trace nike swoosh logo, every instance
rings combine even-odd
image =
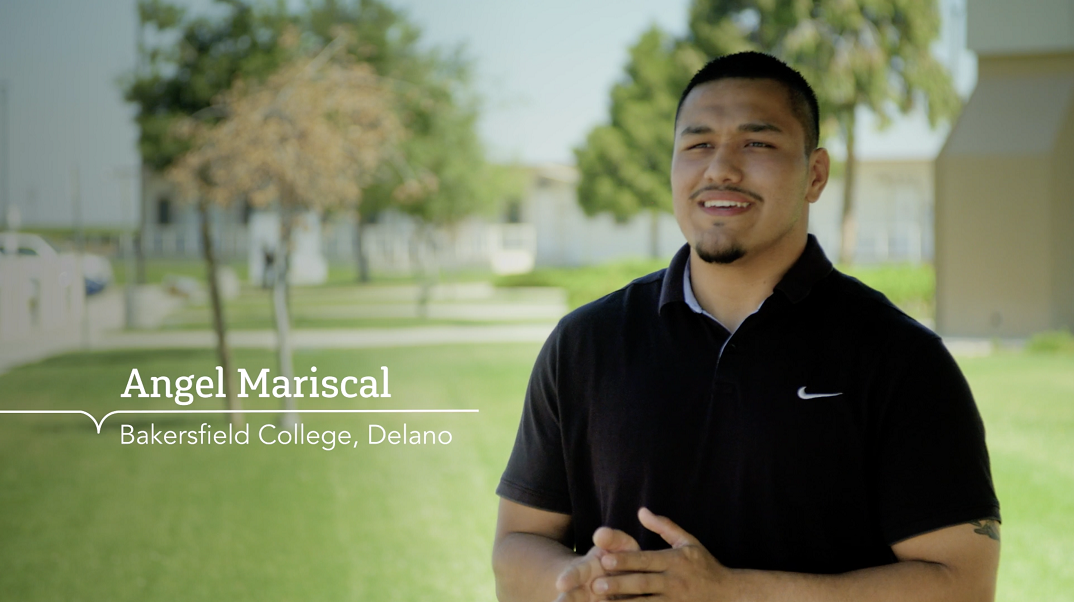
[[[811,394],[806,392],[806,387],[804,386],[799,388],[797,392],[799,398],[805,400],[819,398],[831,397],[838,396],[842,394],[842,392],[832,393],[813,393]]]

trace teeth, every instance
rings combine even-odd
[[[738,202],[722,200],[714,200],[704,202],[704,207],[709,208],[709,207],[726,208],[738,207],[743,208],[748,206],[749,204],[745,202]]]

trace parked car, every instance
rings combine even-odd
[[[8,231],[0,233],[0,255],[35,256],[49,258],[58,258],[58,252],[45,239],[38,235],[29,233]],[[82,256],[82,268],[86,295],[92,295],[100,292],[115,280],[111,265],[107,258],[94,254],[86,253]]]

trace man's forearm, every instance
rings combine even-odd
[[[564,545],[546,537],[528,533],[510,533],[502,538],[495,546],[493,552],[493,565],[496,581],[497,598],[502,602],[552,602],[559,594],[555,586],[557,577],[578,556]]]
[[[969,578],[942,564],[924,561],[910,560],[884,566],[860,570],[838,575],[821,575],[751,570],[735,570],[739,591],[734,599],[744,602],[858,602],[862,601],[879,602],[911,601],[918,602],[990,602],[994,601],[994,580]]]

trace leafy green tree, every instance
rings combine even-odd
[[[857,120],[856,108],[866,107],[879,117],[882,126],[888,124],[896,113],[906,113],[923,104],[931,125],[954,118],[961,106],[947,70],[930,54],[930,45],[939,34],[940,19],[936,0],[694,0],[691,10],[687,41],[711,57],[744,50],[757,50],[773,54],[802,72],[816,91],[823,120],[822,139],[836,133],[846,150],[840,262],[847,264],[853,261],[856,242],[855,200]]]
[[[280,6],[256,10],[239,0],[217,0],[229,9],[219,18],[202,17],[186,20],[182,9],[163,0],[140,0],[137,5],[140,28],[138,38],[138,66],[121,83],[125,99],[138,107],[139,145],[144,170],[164,171],[191,150],[192,139],[177,134],[176,123],[194,114],[211,122],[218,117],[211,109],[214,99],[229,88],[236,79],[259,81],[271,74],[292,53],[287,44],[278,43],[287,30],[289,18]],[[223,369],[228,408],[238,411],[240,405],[234,391],[224,312],[217,279],[217,259],[210,234],[208,201],[201,199],[198,204],[218,358]],[[146,30],[156,39],[169,41],[160,45],[145,44]],[[234,412],[230,418],[236,423],[241,422],[241,416]]]
[[[362,182],[373,176],[402,132],[391,106],[392,97],[370,67],[340,52],[346,32],[312,57],[304,57],[285,64],[262,84],[250,84],[238,79],[231,89],[217,98],[217,106],[225,116],[213,126],[190,118],[180,124],[177,134],[185,132],[192,144],[191,150],[176,160],[166,173],[187,197],[199,198],[203,207],[210,202],[227,205],[244,198],[259,206],[272,206],[280,216],[280,242],[276,254],[273,302],[276,317],[278,357],[282,376],[290,380],[293,374],[287,284],[292,238],[297,214],[308,210],[344,206],[359,202]],[[284,425],[295,424],[294,399],[285,397]]]
[[[692,76],[704,63],[702,55],[689,45],[676,41],[654,25],[643,34],[638,43],[630,49],[630,59],[623,79],[613,87],[611,94],[610,123],[593,129],[582,146],[574,150],[581,178],[578,187],[578,201],[588,215],[609,213],[619,222],[625,222],[644,210],[651,214],[650,254],[655,258],[658,254],[657,219],[660,212],[671,212],[672,206],[669,184],[674,135],[673,121],[679,95]]]
[[[228,121],[224,104],[214,106],[239,80],[253,87],[263,84],[291,59],[310,54],[338,39],[347,42],[343,53],[372,68],[377,87],[391,91],[392,123],[401,123],[406,132],[380,151],[391,156],[374,175],[364,171],[351,200],[335,199],[333,206],[369,217],[395,205],[431,223],[455,222],[461,216],[491,205],[492,189],[484,178],[490,172],[474,129],[478,106],[467,95],[468,62],[461,54],[422,50],[417,46],[420,32],[399,13],[380,0],[325,0],[307,3],[302,11],[292,13],[284,2],[255,4],[245,0],[216,0],[226,9],[210,17],[186,19],[183,11],[163,0],[140,0],[138,7],[142,32],[138,38],[157,40],[157,45],[139,42],[139,66],[123,83],[124,96],[138,107],[139,145],[145,167],[160,172],[170,169],[193,151],[197,137],[179,135],[178,125],[191,115],[207,126]],[[230,375],[223,311],[213,276],[217,269],[210,238],[204,238],[219,353],[226,375]],[[437,194],[412,195],[417,181]],[[208,205],[204,198],[198,207],[203,221],[208,220]],[[368,279],[367,265],[359,252],[360,273]],[[217,192],[228,187],[212,186]]]
[[[292,50],[278,43],[293,18],[280,6],[268,5],[256,8],[240,0],[215,0],[228,8],[221,16],[185,19],[183,10],[162,0],[141,0],[138,5],[140,22],[153,38],[167,41],[161,45],[141,44],[139,67],[122,82],[125,99],[138,107],[139,147],[145,166],[162,172],[177,158],[189,150],[189,142],[175,135],[173,126],[176,119],[208,110],[217,95],[229,89],[236,78],[261,82],[292,55]]]
[[[427,50],[419,48],[420,31],[400,12],[379,0],[324,0],[309,7],[304,27],[322,40],[332,39],[335,29],[346,26],[353,31],[349,53],[357,59],[372,66],[395,95],[394,105],[407,134],[392,159],[386,162],[380,176],[363,189],[362,201],[357,207],[357,256],[360,282],[369,280],[367,264],[360,250],[364,228],[386,209],[395,208],[416,218],[422,225],[417,232],[419,237],[427,235],[435,227],[452,226],[467,216],[492,212],[509,189],[497,168],[487,163],[485,151],[475,129],[480,107],[471,92],[471,61],[459,50]]]

